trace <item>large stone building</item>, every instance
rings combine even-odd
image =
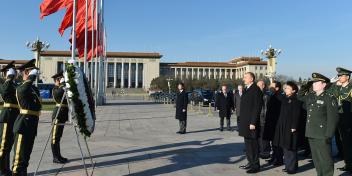
[[[253,72],[258,77],[263,77],[267,75],[267,61],[263,61],[258,57],[245,57],[235,58],[227,62],[189,62],[167,63],[159,63],[162,55],[158,53],[147,53],[125,52],[107,52],[107,64],[104,75],[107,78],[105,83],[107,88],[138,88],[148,90],[151,82],[155,78],[161,76],[184,80],[185,79],[241,79],[246,72]],[[53,83],[51,76],[60,71],[63,70],[64,65],[70,58],[72,54],[68,51],[46,51],[41,53],[40,66],[41,73],[40,78],[44,83]],[[10,62],[10,60],[0,60],[0,68]],[[16,64],[22,64],[26,62],[26,60],[16,60]],[[92,65],[89,61],[88,66],[90,70],[91,64],[94,69],[94,62]]]
[[[242,57],[236,58],[228,62],[190,62],[168,63],[160,63],[160,75],[164,76],[183,80],[186,79],[241,79],[246,72],[252,72],[258,77],[264,77],[267,73],[267,62],[262,60],[258,57]]]
[[[139,88],[148,89],[153,78],[158,77],[159,75],[159,70],[160,58],[163,56],[158,53],[145,53],[123,52],[107,52],[107,69],[105,69],[105,77],[107,77],[106,85],[107,87],[122,88]],[[62,70],[65,62],[67,62],[70,58],[72,54],[68,51],[46,51],[41,54],[40,68],[42,73],[41,78],[43,82],[52,83],[53,81],[50,76]],[[88,64],[89,70],[91,65],[95,66],[89,62]]]

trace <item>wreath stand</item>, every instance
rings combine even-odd
[[[56,121],[58,117],[58,115],[61,109],[61,107],[60,105],[51,124],[51,129],[49,134],[45,145],[43,150],[42,151],[40,159],[37,165],[37,167],[35,171],[34,176],[36,176],[40,167],[41,163],[42,160],[48,144],[52,136],[53,130],[53,125],[63,126],[66,125],[71,125],[73,126],[75,131],[78,148],[80,149],[82,164],[83,164],[86,176],[90,176],[89,175],[83,152],[81,144],[79,138],[79,134],[77,130],[78,126],[77,123],[73,122],[72,117],[70,112],[69,115],[69,121],[66,123],[60,123],[54,124]],[[95,164],[93,161],[90,151],[87,141],[86,137],[84,137],[85,146],[86,146],[89,158],[90,158],[91,166],[93,169],[90,175],[92,176],[94,172]],[[69,102],[68,99],[67,94],[67,90],[68,89],[64,88],[65,91],[63,96],[61,100],[61,105],[66,97],[66,99],[69,107],[70,100]]]

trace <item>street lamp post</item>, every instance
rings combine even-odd
[[[267,58],[268,59],[267,64],[267,75],[266,75],[270,80],[271,84],[272,83],[276,75],[276,69],[277,61],[276,63],[277,56],[281,54],[282,50],[280,49],[276,49],[271,47],[273,46],[269,45],[269,48],[264,51],[265,50],[261,50],[261,54]]]
[[[171,92],[171,85],[170,81],[174,80],[173,79],[169,78],[165,80],[169,81],[168,82],[169,95]]]
[[[33,51],[35,56],[36,62],[36,67],[40,68],[40,55],[43,51],[47,50],[50,46],[50,44],[46,42],[43,42],[39,40],[39,37],[37,37],[37,39],[35,41],[31,42],[27,42],[26,44],[27,48],[28,48],[32,51]],[[37,87],[38,84],[39,76],[38,76],[35,83]]]

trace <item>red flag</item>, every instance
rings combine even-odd
[[[67,1],[66,6],[66,12],[64,17],[59,28],[59,32],[61,36],[63,35],[64,31],[68,28],[72,26],[73,18],[73,0],[65,0]],[[85,4],[85,0],[77,0],[76,3],[77,12],[76,17],[76,24],[77,28],[76,29],[76,34],[77,32],[78,26],[80,26],[83,20],[83,24],[85,21],[85,9],[86,11]],[[88,0],[88,7],[90,7],[90,0]],[[89,16],[88,17],[89,19]]]
[[[59,32],[61,36],[63,35],[65,30],[70,27],[72,26],[73,12],[73,0],[66,0],[66,12],[59,28]]]
[[[78,0],[77,3],[77,7],[76,28],[76,48],[78,52],[80,58],[84,57],[85,43],[85,23],[86,15],[85,0]],[[87,28],[88,34],[87,39],[87,60],[89,61],[92,57],[96,56],[98,52],[100,47],[94,47],[94,52],[91,50],[93,50],[92,41],[92,31],[94,31],[94,35],[95,37],[99,37],[99,35],[97,31],[97,26],[95,21],[93,17],[91,12],[93,7],[94,9],[94,14],[96,14],[95,2],[92,5],[91,0],[88,0],[88,21]],[[62,35],[65,29],[71,26],[72,26],[72,15],[73,7],[71,11],[67,10],[67,17],[66,19],[66,14],[59,31],[61,35]],[[69,41],[72,43],[72,34]],[[71,17],[69,16],[71,13]]]
[[[40,19],[43,19],[44,17],[54,13],[64,8],[65,8],[65,1],[67,0],[43,0],[43,1],[40,6]]]

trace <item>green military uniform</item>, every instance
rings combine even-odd
[[[343,157],[345,162],[345,166],[339,170],[352,172],[352,149],[351,151],[352,145],[352,83],[350,83],[345,86],[339,86],[335,84],[330,88],[330,91],[334,94],[338,101],[339,109],[339,113],[340,121],[338,127],[338,132],[339,130],[343,151]],[[352,72],[352,71],[342,68],[337,68],[338,76],[346,75],[349,76]]]
[[[53,156],[53,162],[56,163],[65,163],[69,160],[68,159],[61,156],[60,145],[60,141],[63,133],[64,127],[63,123],[64,124],[68,119],[68,114],[69,110],[68,109],[67,100],[65,97],[63,98],[65,92],[64,87],[64,83],[61,83],[60,86],[55,86],[52,91],[53,98],[56,103],[56,107],[54,108],[52,116],[53,124],[51,145]],[[63,77],[63,73],[61,72],[51,77],[55,80],[54,81]]]
[[[14,142],[13,127],[15,121],[19,113],[19,109],[18,104],[16,98],[16,85],[14,81],[16,74],[7,75],[7,79],[1,87],[1,95],[4,102],[3,106],[3,110],[1,111],[0,118],[0,138],[1,136],[0,143],[0,175],[11,175],[10,164],[10,153]],[[0,71],[5,72],[10,69],[14,69],[14,60]]]
[[[299,98],[304,101],[307,112],[306,132],[305,135],[308,138],[311,149],[313,161],[317,172],[317,176],[333,176],[334,170],[334,163],[331,154],[331,140],[335,133],[336,127],[339,119],[338,114],[338,107],[336,99],[334,96],[325,91],[319,95],[314,92],[306,92],[302,88],[299,92]],[[313,82],[320,81],[328,83],[331,81],[323,75],[316,73],[311,74],[313,78]]]
[[[17,118],[14,125],[15,145],[15,152],[12,171],[14,176],[18,176],[27,175],[27,169],[32,151],[37,131],[39,119],[41,108],[41,100],[39,94],[39,90],[33,85],[36,75],[30,75],[28,80],[24,81],[16,90],[16,95],[20,109],[20,113]],[[35,60],[34,59],[17,68],[20,70],[32,69],[36,67],[34,64]]]

